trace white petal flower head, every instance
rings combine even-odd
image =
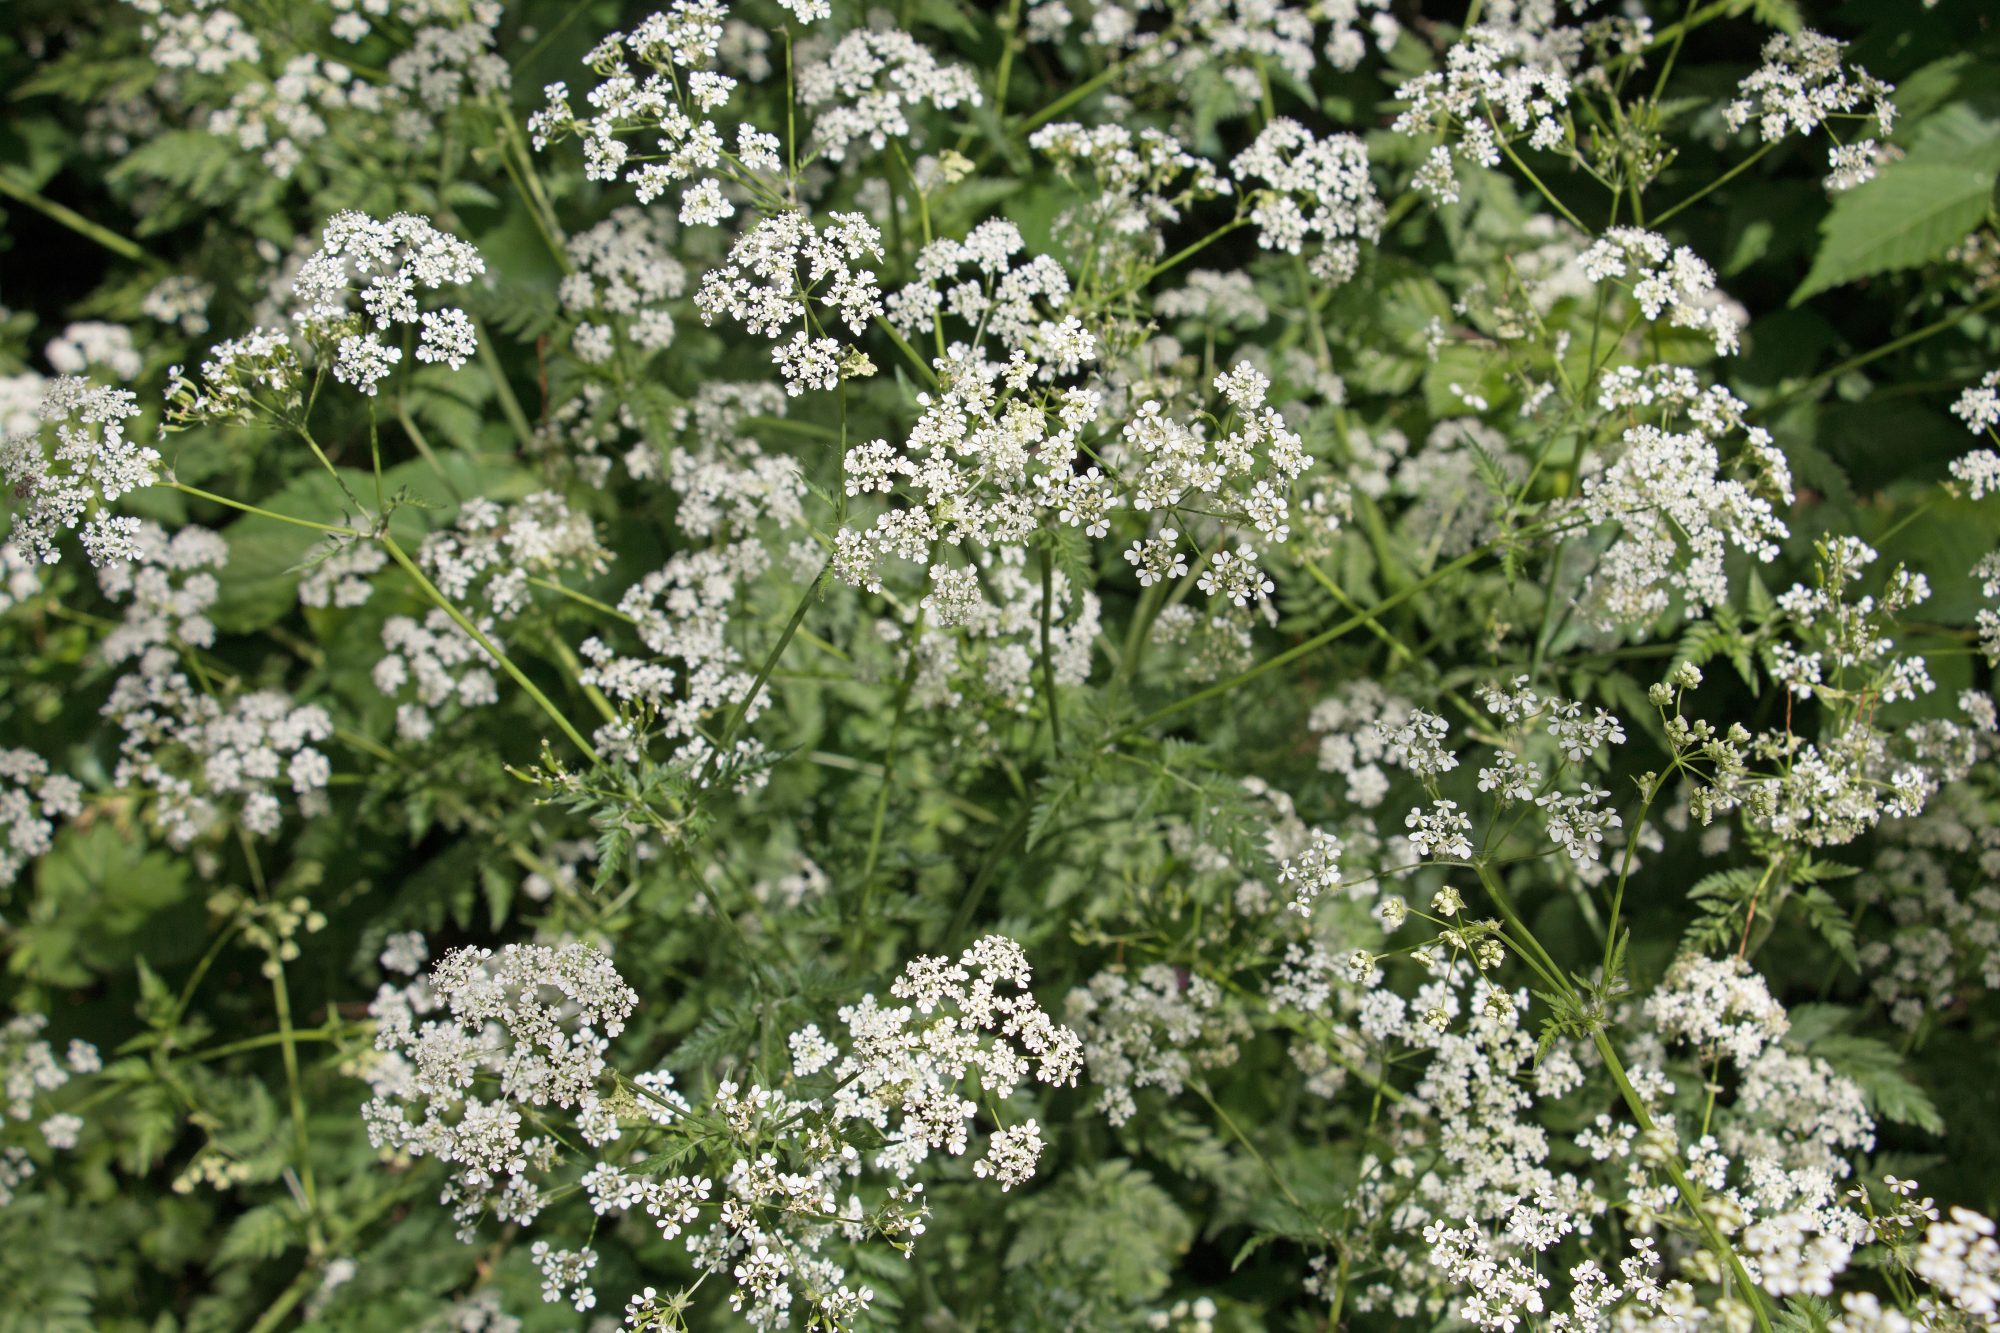
[[[460,309],[421,310],[419,294],[469,282],[486,271],[484,262],[471,245],[441,231],[426,219],[405,213],[381,221],[354,210],[336,214],[325,226],[321,248],[307,259],[295,279],[294,293],[299,303],[292,316],[308,342],[333,360],[333,378],[371,396],[402,360],[402,348],[384,343],[380,335],[402,324],[421,327],[417,358],[427,363],[444,362],[456,370],[478,350],[472,320]],[[352,309],[357,293],[361,310]]]
[[[76,531],[93,565],[134,557],[138,519],[110,514],[109,506],[127,493],[150,486],[158,479],[159,452],[125,437],[125,422],[138,414],[135,396],[129,391],[96,385],[75,376],[64,376],[48,383],[38,410],[42,428],[8,438],[0,447],[0,472],[18,505],[11,542],[50,565],[61,559],[56,543],[64,530]],[[54,449],[45,447],[45,430],[54,434]]]

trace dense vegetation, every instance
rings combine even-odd
[[[1992,674],[2000,658],[2000,23],[1985,0],[1632,0],[1008,0],[655,0],[12,0],[0,39],[0,466],[10,490],[0,561],[1,1330],[608,1329],[1999,1329],[2000,793]]]

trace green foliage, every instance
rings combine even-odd
[[[100,421],[79,447],[36,412],[59,373],[135,397],[125,442],[159,451],[155,483],[77,503],[48,566],[0,551],[0,1162],[0,1333],[542,1330],[750,1327],[757,1246],[781,1256],[791,1328],[1357,1332],[1596,1325],[1584,1263],[1624,1287],[1608,1326],[1652,1326],[1629,1261],[1714,1327],[1822,1333],[1862,1294],[1914,1319],[1978,1321],[1915,1262],[1936,1213],[2000,1208],[1996,742],[1995,497],[1979,386],[2000,364],[2000,36],[1981,0],[1565,5],[986,3],[739,0],[659,47],[603,42],[658,7],[554,0],[455,6],[15,0],[0,31],[0,429],[10,540],[28,532],[68,449],[110,458]],[[381,241],[407,213],[422,256],[384,261],[416,305],[380,318],[347,287],[307,311],[313,256],[348,209]],[[1725,112],[1818,30],[1828,33],[1814,124]],[[534,984],[451,1006],[455,983],[537,946],[562,959]],[[100,514],[143,520],[137,557],[96,562],[70,530]],[[635,1002],[587,1032],[577,979],[611,975]],[[1827,153],[1876,139],[1871,180],[1833,192]],[[1032,975],[990,989],[971,958],[1017,945]],[[862,116],[822,64],[892,80]],[[564,1251],[589,1252],[587,1312],[555,1277]],[[676,1223],[652,1191],[682,1175],[701,1197]],[[1781,1280],[1837,1251],[1831,1296]],[[162,553],[175,533],[221,546],[187,569]]]

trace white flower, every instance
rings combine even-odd
[[[0,471],[18,506],[11,541],[50,565],[60,561],[57,539],[63,530],[76,531],[93,565],[132,557],[140,520],[109,514],[108,506],[128,493],[155,484],[160,453],[126,438],[125,422],[140,413],[132,392],[95,385],[70,375],[48,382],[38,413],[44,428],[53,428],[54,448],[46,449],[41,431],[13,436],[0,443]]]
[[[470,244],[443,233],[423,218],[402,212],[382,221],[353,210],[336,214],[326,223],[320,248],[305,260],[293,284],[299,304],[292,317],[309,342],[332,355],[335,379],[371,396],[402,360],[402,347],[384,344],[380,335],[399,325],[421,326],[417,358],[428,363],[443,361],[456,370],[476,352],[476,336],[468,315],[455,308],[422,312],[418,293],[464,283],[485,272],[484,262]],[[357,286],[361,310],[351,309]]]

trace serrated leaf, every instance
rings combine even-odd
[[[2000,120],[1982,109],[1977,104],[1957,103],[1942,109],[1917,125],[1911,137],[1906,161],[1913,163],[1954,165],[2000,172]]]
[[[1803,17],[1795,0],[1750,0],[1749,9],[1755,21],[1765,26],[1775,28],[1787,33],[1797,33],[1804,25]]]
[[[1813,887],[1797,897],[1800,908],[1808,923],[1848,966],[1850,970],[1858,973],[1860,969],[1853,926],[1845,909],[1823,888]]]
[[[1834,1310],[1832,1306],[1818,1297],[1796,1296],[1788,1299],[1773,1321],[1773,1330],[1784,1330],[1788,1333],[1819,1333],[1831,1327]]]
[[[1790,299],[1794,306],[1817,294],[1862,278],[1913,268],[1938,260],[1985,218],[1993,191],[1995,172],[1984,166],[1925,161],[1902,161],[1884,167],[1876,179],[1838,196],[1822,227],[1822,242],[1809,274]]]
[[[1275,1238],[1267,1234],[1253,1234],[1239,1248],[1231,1261],[1230,1270],[1234,1272],[1241,1268],[1242,1264],[1256,1251]]]
[[[293,1243],[297,1227],[288,1206],[268,1204],[250,1209],[237,1217],[224,1235],[211,1261],[212,1269],[239,1262],[259,1262],[277,1257]]]
[[[1883,1120],[1915,1126],[1933,1134],[1942,1134],[1946,1126],[1929,1094],[1903,1074],[1901,1056],[1885,1042],[1873,1037],[1836,1032],[1818,1038],[1803,1048],[1809,1053],[1822,1059],[1860,1087],[1874,1113]]]

